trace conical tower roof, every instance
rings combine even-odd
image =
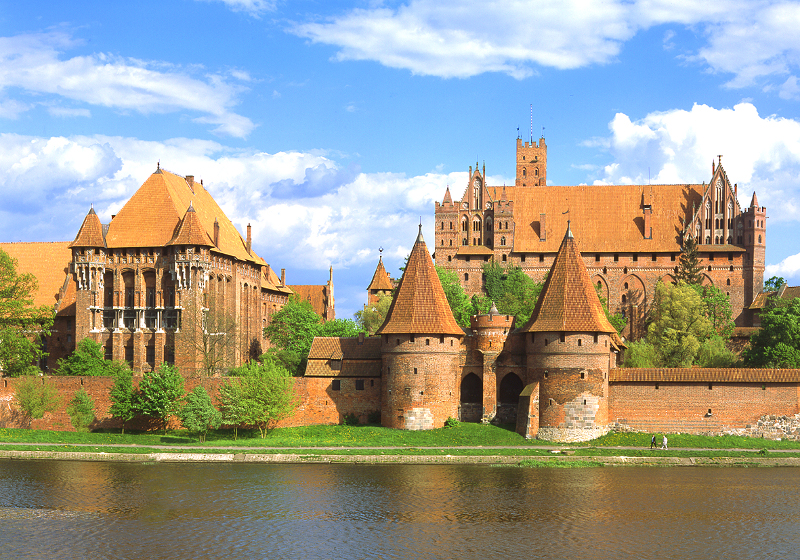
[[[452,204],[452,198],[449,190],[449,186],[448,184],[446,191],[443,201],[443,204]]]
[[[73,247],[104,247],[106,246],[103,234],[103,228],[99,218],[92,207],[84,220],[74,241],[68,246]]]
[[[379,262],[370,284],[367,289],[368,291],[377,290],[386,290],[391,291],[394,287],[390,277],[386,271],[382,261],[382,257],[379,257]]]
[[[420,224],[420,232],[406,264],[405,270],[384,323],[375,334],[442,334],[462,336],[464,331],[456,322],[448,303],[431,258],[423,238]]]
[[[756,194],[755,190],[753,193],[753,195],[751,201],[750,207],[754,207],[758,208],[759,206],[758,200]]]
[[[595,289],[591,282],[568,223],[567,230],[543,288],[540,294],[535,308],[528,322],[522,327],[521,332],[592,332],[613,333],[616,341],[617,332],[606,317]]]
[[[178,226],[176,233],[167,245],[182,245],[215,246],[200,222],[191,202],[190,205]]]

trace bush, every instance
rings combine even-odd
[[[359,417],[354,413],[349,413],[344,415],[341,424],[345,426],[355,426],[359,424]]]
[[[56,410],[60,404],[60,400],[57,389],[51,384],[47,384],[43,383],[43,379],[39,377],[25,377],[17,384],[15,393],[18,404],[29,420],[42,418],[46,412],[52,412]]]
[[[82,432],[89,431],[88,427],[95,418],[94,409],[94,402],[91,396],[82,387],[69,402],[66,410],[70,417],[72,425],[76,431]]]
[[[198,438],[201,443],[205,442],[207,432],[211,429],[216,429],[220,426],[222,419],[221,413],[214,407],[210,397],[204,387],[198,385],[186,398],[186,403],[182,408],[179,415],[183,425],[187,430],[198,434]]]
[[[460,426],[461,422],[458,420],[452,417],[448,417],[444,424],[445,429],[446,428],[456,428]]]
[[[657,352],[655,346],[643,340],[635,342],[630,342],[627,349],[625,350],[624,359],[622,366],[628,368],[648,368],[657,367],[658,361]]]
[[[731,367],[737,360],[736,355],[726,347],[724,339],[720,336],[716,335],[701,343],[696,360],[701,367],[714,368],[724,368]]]

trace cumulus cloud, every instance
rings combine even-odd
[[[727,85],[734,88],[755,85],[780,90],[780,95],[797,97],[795,82],[785,82],[800,62],[800,40],[796,32],[800,19],[800,5],[795,2],[768,3],[762,0],[725,0],[717,2],[698,2],[691,0],[612,0],[598,4],[579,0],[555,0],[532,7],[529,3],[510,0],[409,0],[392,9],[379,2],[376,7],[355,9],[327,20],[294,24],[289,31],[309,40],[338,47],[336,60],[373,60],[390,67],[406,69],[416,74],[463,78],[487,72],[501,72],[519,79],[535,75],[537,67],[568,69],[613,62],[626,42],[639,32],[659,25],[689,28],[706,40],[697,52],[684,51],[679,56],[708,66],[711,71],[734,75]],[[663,36],[663,48],[680,50],[675,31],[667,28]]]
[[[9,90],[17,88],[38,98],[43,94],[93,105],[97,105],[125,111],[130,110],[145,114],[187,111],[199,113],[196,122],[214,125],[213,132],[238,137],[246,137],[256,125],[249,119],[231,111],[244,87],[219,75],[209,75],[201,79],[193,76],[186,70],[165,63],[141,61],[102,53],[66,58],[64,52],[77,44],[67,33],[52,32],[0,38],[0,91],[8,95]],[[11,100],[4,102],[0,100],[0,116],[13,116],[34,105]],[[85,116],[85,108],[61,109],[61,117],[71,110],[73,116]]]
[[[765,278],[776,276],[787,278],[800,278],[800,254],[795,254],[786,258],[777,264],[773,265],[767,265],[765,268]]]
[[[711,162],[722,154],[722,163],[731,181],[738,183],[741,204],[748,205],[753,191],[757,191],[760,204],[770,207],[771,222],[800,220],[800,186],[796,183],[800,172],[800,122],[775,116],[760,116],[752,103],[741,103],[732,108],[718,109],[696,103],[691,110],[676,110],[652,113],[634,122],[626,114],[618,113],[609,124],[611,134],[608,138],[592,139],[586,144],[608,150],[612,162],[602,168],[595,184],[646,184],[649,179],[652,184],[702,182],[711,179]]]

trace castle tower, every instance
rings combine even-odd
[[[76,313],[75,340],[81,340],[92,333],[94,340],[102,327],[103,297],[103,284],[105,269],[105,253],[106,245],[102,225],[92,206],[83,222],[75,239],[69,246],[72,250],[72,272],[75,276],[77,289],[76,296],[76,309],[89,310],[89,313]],[[104,304],[110,306],[111,301]]]
[[[376,333],[381,339],[382,378],[381,389],[381,424],[387,427],[416,430],[442,427],[448,417],[457,417],[459,356],[460,342],[465,333],[454,319],[422,235],[420,224],[420,231],[410,255],[403,275],[384,323]]]
[[[607,319],[568,224],[567,230],[531,317],[519,331],[525,338],[528,383],[534,385],[538,384],[538,427],[529,425],[526,435],[554,441],[587,441],[608,431],[608,375],[614,349],[621,343],[614,328]]]
[[[545,143],[545,139],[541,137],[538,144],[534,141],[528,142],[523,142],[521,138],[517,138],[516,167],[516,186],[546,186],[547,162],[547,147]]]
[[[462,402],[461,420],[472,420],[493,419],[498,413],[498,390],[496,365],[499,354],[503,351],[509,334],[514,329],[514,316],[499,314],[494,302],[488,314],[471,316],[472,344],[470,349],[482,358],[482,370],[481,374],[482,390],[482,405],[480,411],[470,411],[465,409],[473,404],[468,405]],[[501,414],[502,421],[506,422],[506,418]]]
[[[760,207],[754,191],[749,208],[743,212],[743,239],[745,248],[747,252],[743,266],[744,270],[744,303],[745,309],[753,302],[757,294],[762,290],[765,264],[766,226],[766,207]]]
[[[381,295],[387,294],[391,294],[394,287],[393,283],[382,262],[382,256],[379,256],[379,262],[377,266],[371,282],[367,288],[368,296],[367,305],[372,305],[377,303]]]

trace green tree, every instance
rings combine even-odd
[[[787,305],[764,310],[761,314],[761,329],[751,336],[751,345],[744,353],[744,360],[747,365],[753,367],[786,368],[800,368],[800,298],[795,298]]]
[[[75,430],[81,432],[88,431],[89,426],[95,418],[95,408],[94,401],[90,395],[82,388],[81,388],[68,403],[66,410],[70,417],[71,423]]]
[[[714,286],[695,286],[700,294],[706,309],[706,315],[711,322],[712,327],[717,334],[725,340],[728,340],[732,334],[735,326],[732,316],[732,308],[730,302],[730,298],[718,288]]]
[[[219,427],[222,419],[222,415],[214,406],[205,388],[201,386],[198,386],[186,396],[186,402],[180,411],[179,416],[184,427],[189,431],[198,434],[198,438],[201,443],[205,442],[208,431]]]
[[[609,310],[607,303],[607,299],[601,295],[601,287],[595,284],[595,288],[603,310],[607,318],[620,336],[627,324],[627,319],[619,313],[612,314]],[[628,367],[651,367],[649,366],[625,366]]]
[[[75,350],[68,357],[58,360],[57,374],[65,376],[103,376],[108,374],[108,362],[104,358],[103,346],[90,338],[85,338],[78,343]]]
[[[19,407],[27,417],[29,421],[29,427],[31,419],[38,419],[43,417],[46,412],[54,412],[59,406],[62,403],[57,390],[51,383],[45,383],[43,378],[36,376],[28,376],[18,381],[15,390],[15,394]]]
[[[319,324],[315,331],[314,336],[325,337],[356,337],[362,330],[356,322],[350,319],[332,319]]]
[[[391,294],[379,294],[377,303],[366,306],[361,310],[355,313],[356,322],[360,327],[368,336],[372,336],[382,326],[392,302],[393,298]]]
[[[124,434],[125,425],[139,413],[139,399],[138,392],[133,385],[133,372],[125,362],[112,362],[109,368],[109,374],[113,377],[114,381],[113,385],[110,391],[110,398],[111,404],[109,411],[112,417],[120,419],[122,426],[121,433]]]
[[[782,285],[786,283],[783,277],[772,276],[764,282],[763,291],[767,292],[772,291],[778,291]]]
[[[712,323],[707,316],[706,307],[699,293],[693,286],[680,282],[674,285],[669,285],[659,282],[656,287],[648,331],[647,340],[656,347],[659,358],[659,365],[666,367],[686,367],[692,364],[700,347],[700,343],[710,337],[714,331]]]
[[[54,318],[54,309],[50,306],[34,306],[34,296],[38,285],[35,277],[30,273],[17,274],[17,261],[0,249],[0,370],[5,376],[16,377],[38,372],[36,365],[40,359],[47,355],[42,351],[41,338],[50,334]]]
[[[515,316],[520,326],[526,323],[530,317],[536,305],[540,293],[543,287],[543,283],[537,283],[532,279],[519,267],[512,267],[507,270],[504,282],[504,292],[496,302],[497,308],[500,313]]]
[[[737,362],[737,358],[734,352],[727,348],[726,343],[726,339],[716,334],[701,343],[696,359],[696,362],[699,366],[709,368],[725,368],[733,366]]]
[[[243,402],[246,410],[246,424],[258,426],[262,439],[266,436],[267,431],[273,428],[276,423],[292,414],[300,402],[295,390],[291,372],[275,364],[250,362],[238,368],[239,372]]]
[[[460,283],[457,273],[447,270],[443,267],[436,265],[435,269],[446,298],[456,321],[459,326],[466,328],[470,327],[470,319],[472,307],[469,299]]]
[[[202,376],[212,376],[224,373],[235,364],[235,351],[238,343],[236,322],[233,314],[222,305],[218,305],[216,298],[210,297],[205,304],[198,297],[187,303],[181,313],[181,325],[180,332],[175,334],[174,343],[176,356],[193,356],[198,359],[199,367],[196,372]]]
[[[155,370],[145,373],[139,385],[139,397],[138,410],[144,415],[160,421],[166,434],[169,419],[179,412],[184,394],[184,382],[176,367],[165,363]]]
[[[272,315],[270,323],[265,330],[266,335],[274,346],[293,352],[304,358],[308,355],[313,339],[317,332],[322,321],[320,317],[314,311],[309,302],[292,295],[282,309]]]
[[[701,267],[698,254],[697,245],[693,237],[689,236],[684,242],[681,253],[676,273],[676,282],[683,282],[687,284],[701,285],[702,281]]]
[[[238,427],[248,422],[248,408],[243,387],[239,379],[229,380],[219,388],[219,395],[220,409],[222,420],[222,424],[232,426],[234,431],[234,440],[238,439]]]
[[[630,368],[652,368],[658,366],[658,354],[654,345],[644,340],[630,342],[624,354],[623,367]]]

